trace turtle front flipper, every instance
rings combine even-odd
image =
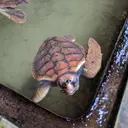
[[[0,9],[0,13],[4,15],[5,16],[6,16],[13,21],[17,23],[24,23],[26,19],[25,14],[22,10],[18,9],[6,8],[2,9]]]
[[[40,86],[36,91],[32,98],[32,101],[36,103],[40,102],[47,94],[49,91],[51,87],[51,86],[50,82],[46,81],[40,81]]]
[[[101,48],[99,44],[92,38],[90,38],[88,42],[89,49],[88,50],[87,55],[85,59],[85,63],[84,74],[86,77],[91,78],[95,77],[96,75],[99,71],[101,67],[102,61],[102,57]]]

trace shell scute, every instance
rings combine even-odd
[[[52,55],[56,53],[56,52],[60,52],[61,50],[61,48],[59,47],[53,47],[55,48],[51,48],[49,52],[51,56]]]
[[[81,54],[67,54],[69,55],[65,55],[66,60],[69,61],[78,61],[83,58],[83,55]]]
[[[58,75],[56,74],[54,74],[51,79],[55,81],[57,79]]]
[[[54,65],[52,61],[50,61],[48,62],[40,68],[39,72],[38,70],[39,74],[40,74],[44,75],[47,71],[54,68]]]
[[[60,53],[56,52],[58,53],[55,53],[52,57],[52,61],[55,62],[64,60],[64,54]]]
[[[76,48],[76,46],[70,42],[61,42],[63,43],[59,43],[58,46],[64,48]]]
[[[56,40],[59,40],[61,42],[65,42],[65,38],[61,37],[57,37]]]
[[[69,71],[68,68],[64,68],[66,69],[63,69],[59,71],[58,70],[58,75],[60,75],[64,73]]]
[[[76,67],[77,66],[79,62],[75,61],[71,61],[69,64],[70,67]]]
[[[63,61],[59,61],[58,63],[57,61],[55,68],[54,68],[56,71],[61,70],[65,68],[68,68],[68,63],[67,63]]]
[[[47,62],[49,62],[51,57],[51,56],[47,54],[45,57],[39,58],[35,60],[34,64],[35,68],[37,71],[40,70],[40,69],[42,66],[43,65]],[[35,65],[36,65],[36,66],[35,67]]]
[[[46,71],[46,75],[51,76],[55,75],[54,74],[54,70],[53,69],[49,70],[47,73]]]
[[[68,54],[72,54],[76,53],[76,50],[78,54],[81,54],[81,52],[79,48],[62,48],[61,52],[65,54],[65,53]]]
[[[55,81],[58,77],[64,73],[69,72],[77,72],[81,66],[85,63],[85,55],[83,47],[76,43],[69,40],[67,40],[64,38],[59,37],[55,37],[53,38],[49,38],[46,40],[44,42],[40,47],[34,60],[33,67],[33,71],[32,73],[35,79],[36,78],[38,80],[48,80]]]
[[[56,41],[52,41],[51,39],[50,44],[51,42],[51,47],[53,48],[57,46],[58,46],[58,42]]]

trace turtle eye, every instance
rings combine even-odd
[[[66,83],[69,84],[71,83],[71,80],[66,80]]]

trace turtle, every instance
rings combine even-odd
[[[25,14],[22,10],[18,9],[15,8],[20,5],[29,3],[29,0],[0,0],[0,13],[7,17],[13,21],[17,23],[24,23],[26,21]]]
[[[89,38],[88,42],[88,46],[89,46],[88,50],[83,48],[80,44],[76,42],[74,37],[72,36],[66,36],[60,37],[55,36],[51,37],[48,37],[42,44],[39,48],[37,53],[33,61],[32,66],[32,76],[35,80],[39,82],[39,86],[33,95],[32,94],[31,100],[36,103],[37,103],[44,99],[48,93],[51,87],[55,87],[55,86],[59,87],[62,92],[68,95],[73,95],[79,88],[79,79],[80,75],[82,75],[88,78],[94,78],[100,70],[102,62],[102,54],[100,45],[97,43],[95,39],[91,38]]]

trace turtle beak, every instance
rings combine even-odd
[[[70,83],[66,85],[66,89],[65,90],[68,95],[73,95],[79,88],[79,84],[77,83],[72,83],[74,84]]]

